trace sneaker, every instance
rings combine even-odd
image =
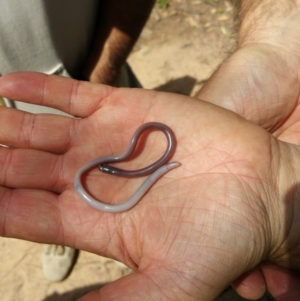
[[[51,282],[56,282],[64,280],[70,273],[75,263],[77,257],[77,253],[75,249],[69,247],[53,245],[44,245],[43,248],[42,264],[44,276]]]

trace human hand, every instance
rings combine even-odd
[[[258,1],[242,1],[241,16],[237,50],[224,62],[203,88],[195,95],[199,98],[231,110],[251,121],[262,126],[280,140],[300,145],[300,113],[299,100],[300,82],[299,77],[300,65],[299,48],[300,34],[299,1],[290,1],[272,2],[260,0]],[[300,277],[298,273],[276,268],[269,265],[264,265],[245,275],[233,284],[239,294],[245,298],[256,298],[262,295],[267,288],[277,300],[298,300],[300,296]]]
[[[0,118],[3,125],[0,129],[0,142],[12,148],[0,148],[0,160],[2,168],[0,174],[0,235],[5,236],[70,246],[117,259],[132,268],[136,272],[87,295],[83,300],[207,300],[213,300],[229,284],[246,272],[266,261],[278,266],[300,269],[299,256],[300,252],[298,187],[296,179],[299,174],[299,147],[278,141],[264,130],[233,113],[208,103],[179,95],[140,90],[119,89],[82,82],[60,77],[30,73],[9,74],[0,79],[0,95],[13,99],[50,106],[64,111],[81,119],[49,115],[35,115],[7,108],[0,108]],[[110,214],[97,211],[85,204],[77,195],[73,186],[74,174],[86,162],[100,156],[119,153],[124,150],[133,131],[140,125],[149,121],[158,121],[166,124],[172,128],[177,138],[177,149],[173,159],[182,163],[181,167],[173,170],[157,182],[137,205],[129,211],[119,214]],[[129,179],[113,178],[96,170],[86,176],[87,187],[98,198],[109,203],[121,202],[128,198],[140,184],[143,179]],[[164,137],[155,131],[140,147],[139,153],[130,164],[133,169],[145,166],[145,162],[153,162],[164,150]]]

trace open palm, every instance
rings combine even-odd
[[[21,238],[40,242],[66,245],[118,259],[137,272],[86,296],[85,300],[212,300],[229,284],[242,274],[265,260],[284,266],[300,266],[290,252],[296,255],[300,252],[297,219],[295,183],[292,176],[298,174],[297,161],[298,148],[278,141],[261,128],[228,111],[208,103],[177,95],[140,90],[120,89],[80,82],[59,77],[31,73],[7,75],[0,80],[0,94],[6,97],[54,107],[80,118],[74,118],[50,115],[33,115],[7,108],[0,108],[0,116],[3,126],[0,130],[0,142],[11,148],[0,148],[0,160],[2,168],[0,174],[0,233],[4,236]],[[125,149],[134,130],[142,124],[150,121],[162,122],[172,128],[177,138],[177,148],[173,159],[180,162],[182,166],[171,171],[158,181],[135,207],[125,213],[115,214],[99,212],[85,204],[77,195],[73,185],[75,173],[85,163],[97,157],[120,153]],[[96,168],[86,175],[85,182],[88,190],[99,199],[108,203],[121,203],[131,195],[144,179],[124,179],[102,174]],[[166,144],[164,136],[158,132],[145,134],[132,161],[123,163],[126,168],[136,169],[153,162],[163,153]],[[294,210],[295,214],[290,216],[290,210]]]

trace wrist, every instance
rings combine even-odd
[[[269,44],[283,49],[289,52],[299,55],[300,43],[300,1],[298,0],[273,1],[269,0],[256,0],[251,1],[242,1],[240,13],[240,26],[238,36],[238,46],[239,48],[251,43],[260,43]]]
[[[281,120],[288,116],[288,115],[298,99],[298,90],[293,89],[299,82],[298,76],[300,68],[300,59],[291,55],[280,48],[261,43],[255,43],[251,44],[246,44],[239,48],[229,57],[225,60],[219,68],[194,97],[216,104],[234,112],[272,132],[276,129]]]

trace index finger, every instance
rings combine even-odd
[[[65,77],[33,72],[16,72],[14,73],[10,73],[0,77],[0,95],[9,99],[55,108],[71,115],[80,117],[84,117],[88,116],[101,106],[102,101],[108,97],[112,92],[114,88],[108,86],[79,81]]]

